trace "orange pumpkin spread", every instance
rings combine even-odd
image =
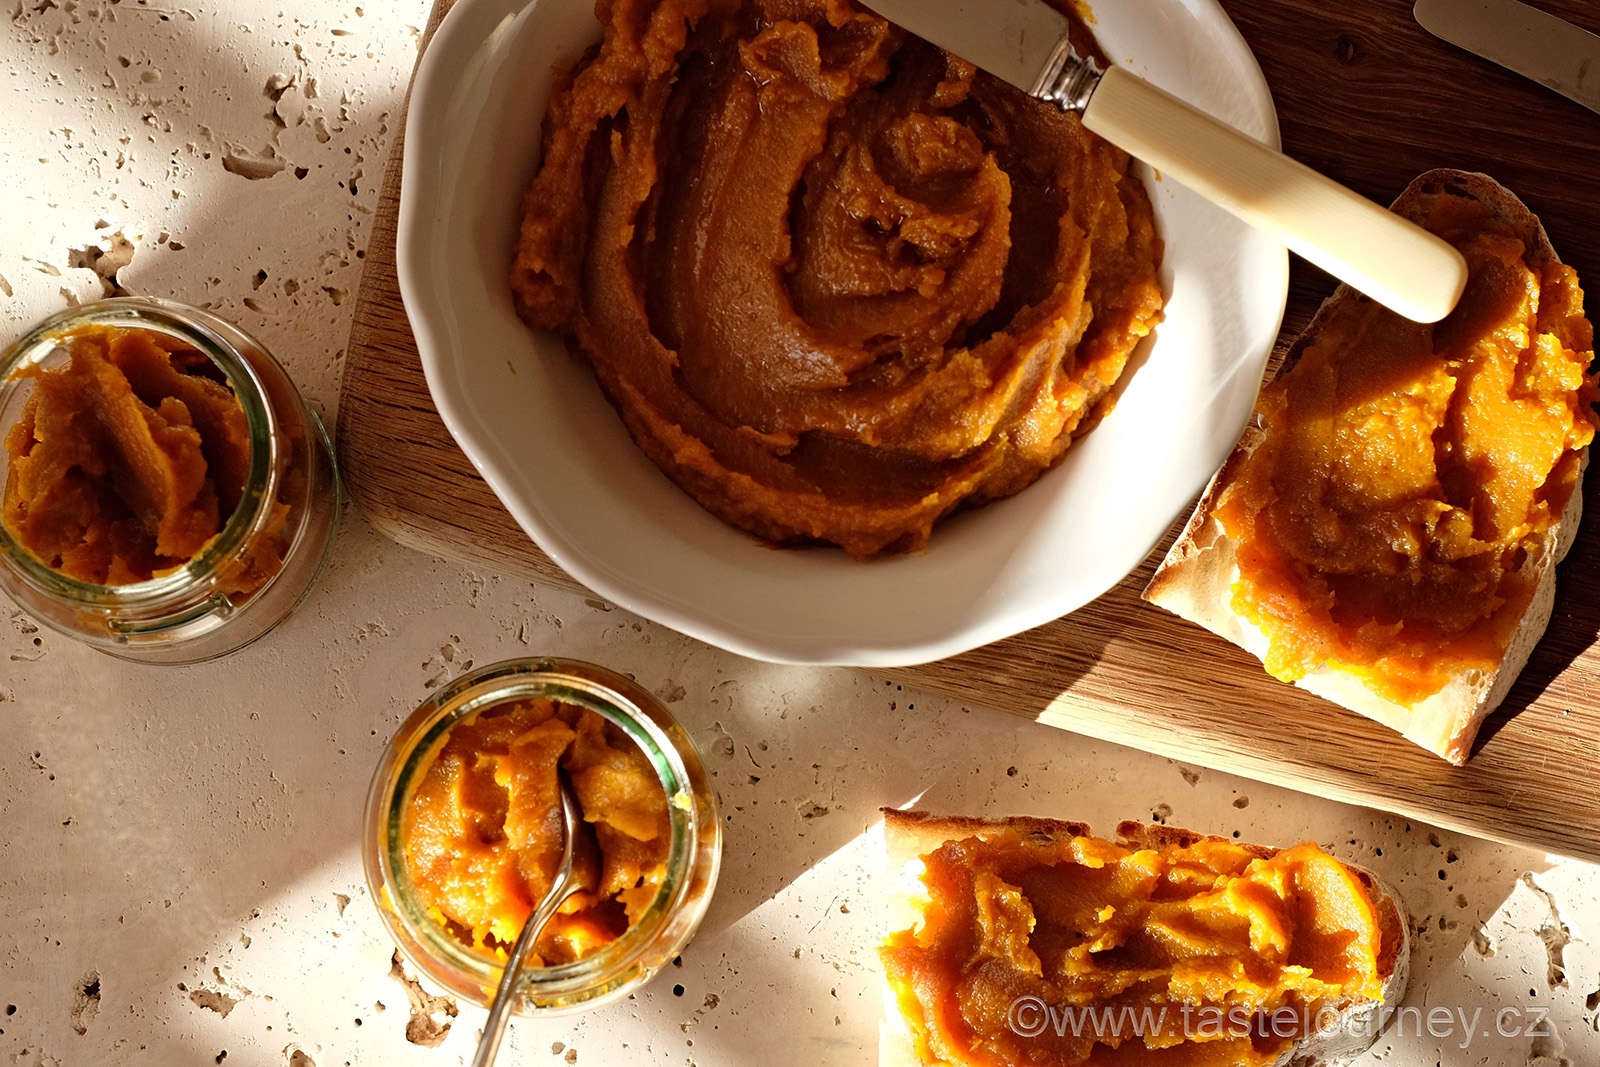
[[[681,487],[722,519],[776,543],[835,543],[857,556],[921,547],[935,522],[956,508],[1014,495],[1038,479],[1096,419],[1135,345],[1153,329],[1163,302],[1156,276],[1162,250],[1145,190],[1123,154],[1065,115],[890,24],[850,0],[598,0],[605,40],[553,94],[546,118],[542,166],[528,193],[511,285],[527,322],[563,332],[587,359],[636,442]]]
[[[645,753],[618,728],[593,711],[541,698],[493,708],[452,727],[408,804],[401,840],[418,899],[462,942],[501,959],[515,942],[533,909],[552,887],[564,847],[557,768],[566,772],[599,852],[597,857],[582,833],[575,845],[575,872],[591,887],[570,898],[541,934],[531,966],[557,965],[585,957],[619,937],[651,906],[663,882],[671,837],[667,796]]]
[[[184,564],[207,546],[239,503],[250,468],[250,435],[244,412],[216,365],[205,355],[160,332],[131,328],[82,326],[58,338],[69,359],[56,368],[32,372],[33,392],[5,441],[10,457],[1,512],[10,536],[50,567],[81,582],[120,585],[144,581]]]
[[[1367,302],[1346,304],[1321,327],[1317,340],[1263,392],[1258,406],[1264,437],[1233,476],[1213,513],[1238,547],[1233,609],[1263,630],[1271,642],[1265,667],[1278,678],[1291,682],[1324,665],[1354,673],[1377,695],[1409,707],[1441,690],[1454,674],[1497,667],[1536,588],[1535,560],[1578,483],[1583,448],[1595,437],[1593,339],[1576,273],[1559,262],[1530,266],[1524,241],[1473,198],[1440,196],[1426,226],[1458,246],[1470,264],[1470,282],[1457,312],[1436,326],[1414,324]]]
[[[924,1061],[966,1065],[1202,1065],[1248,1067],[1267,1065],[1311,1031],[1322,1009],[1350,998],[1380,999],[1381,922],[1367,890],[1348,868],[1309,843],[1260,859],[1260,851],[1216,840],[1136,852],[1093,837],[1053,838],[1008,830],[948,843],[922,858],[925,896],[919,927],[891,935],[880,952],[891,989]]]

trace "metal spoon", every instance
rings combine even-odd
[[[497,1055],[519,993],[517,989],[526,960],[541,931],[565,901],[584,888],[584,879],[574,877],[574,851],[582,816],[578,804],[565,780],[559,782],[564,840],[562,858],[551,888],[526,922],[509,956],[472,1063],[472,1067],[490,1067]]]

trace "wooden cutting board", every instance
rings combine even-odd
[[[1242,651],[1141,601],[1138,596],[1166,544],[1141,569],[1092,605],[1047,626],[954,659],[885,675],[1091,736],[1343,801],[1369,805],[1463,832],[1600,861],[1600,478],[1590,477],[1588,519],[1561,576],[1554,622],[1504,708],[1489,723],[1470,766],[1455,769],[1366,720],[1270,678]],[[1276,98],[1287,152],[1385,204],[1416,174],[1437,165],[1487,171],[1517,191],[1544,220],[1558,250],[1594,285],[1600,278],[1600,116],[1433,38],[1412,21],[1408,0],[1222,0],[1259,58]],[[398,290],[394,257],[400,154],[398,140],[383,186],[354,319],[339,417],[340,457],[352,493],[378,528],[403,544],[569,589],[582,588],[530,543],[454,443],[430,401]],[[1296,261],[1280,351],[1333,289],[1331,278]],[[1589,0],[1535,0],[1547,10],[1600,32],[1600,13]],[[451,0],[438,0],[430,31]]]

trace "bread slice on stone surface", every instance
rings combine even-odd
[[[1352,999],[1334,1006],[1339,1021],[1302,1039],[1279,1059],[1274,1067],[1343,1067],[1371,1047],[1381,1029],[1381,1011],[1396,1009],[1405,994],[1409,975],[1410,919],[1400,895],[1374,873],[1354,864],[1344,864],[1365,887],[1377,910],[1381,935],[1377,969],[1382,982],[1382,1000]],[[1058,840],[1093,835],[1088,824],[1027,816],[991,820],[884,809],[884,875],[889,884],[883,907],[884,935],[916,927],[921,919],[920,901],[926,898],[919,878],[921,858],[947,843],[1009,830]],[[927,1062],[918,1057],[915,1040],[896,1003],[894,992],[883,982],[883,1018],[880,1024],[879,1067],[960,1067],[943,1061]],[[1240,842],[1173,827],[1125,821],[1117,825],[1116,843],[1133,850],[1187,847],[1205,839],[1240,846]],[[1242,847],[1260,859],[1272,858],[1280,849],[1245,843]]]
[[[1583,513],[1582,471],[1567,506],[1536,554],[1525,564],[1536,577],[1535,591],[1497,669],[1461,671],[1443,689],[1411,707],[1390,701],[1369,689],[1357,676],[1331,666],[1318,667],[1293,684],[1379,722],[1458,766],[1466,762],[1482,721],[1504,700],[1548,626],[1555,599],[1556,567],[1573,545]],[[1270,641],[1264,631],[1232,611],[1232,587],[1239,577],[1235,542],[1227,537],[1211,512],[1244,461],[1263,442],[1264,432],[1252,424],[1205,491],[1201,501],[1144,592],[1144,599],[1202,626],[1265,661]],[[1395,202],[1393,210],[1415,221],[1424,220],[1437,197],[1462,196],[1477,200],[1515,230],[1527,247],[1525,261],[1534,268],[1561,262],[1537,217],[1510,191],[1485,174],[1436,169],[1417,177]],[[1280,373],[1292,367],[1306,348],[1316,342],[1327,320],[1342,307],[1365,298],[1347,286],[1340,286],[1290,348]]]

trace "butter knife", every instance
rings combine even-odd
[[[1524,76],[1600,113],[1600,37],[1560,18],[1514,0],[1416,0],[1414,18],[1433,35]]]
[[[861,0],[876,13],[1036,97],[1081,114],[1084,126],[1247,222],[1270,233],[1294,251],[1379,302],[1416,322],[1436,322],[1453,310],[1467,281],[1467,266],[1459,252],[1440,238],[1212,117],[1119,66],[1103,70],[1089,58],[1079,56],[1068,41],[1068,18],[1040,0]]]

